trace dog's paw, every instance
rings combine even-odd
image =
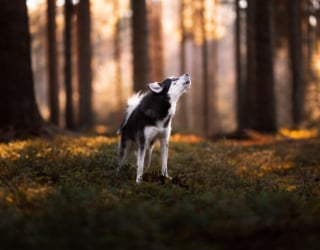
[[[143,179],[142,176],[137,176],[136,181],[137,184],[141,183]]]

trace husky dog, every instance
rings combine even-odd
[[[143,93],[139,93],[130,98],[126,110],[125,117],[118,131],[121,136],[118,148],[118,163],[120,167],[123,164],[131,150],[137,150],[137,171],[136,182],[138,183],[142,181],[143,171],[145,163],[146,162],[147,169],[150,165],[153,146],[156,140],[160,140],[162,164],[162,175],[169,178],[167,167],[168,151],[169,139],[171,132],[171,123],[176,109],[176,105],[179,98],[191,84],[191,80],[189,74],[184,74],[179,77],[170,77],[160,82],[156,82],[148,84],[149,91]]]

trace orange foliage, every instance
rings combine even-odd
[[[191,143],[195,143],[202,142],[204,139],[201,137],[194,135],[175,134],[171,136],[171,141],[174,142],[180,142]]]
[[[279,130],[280,135],[284,136],[291,139],[307,139],[314,138],[320,135],[318,129],[314,128],[310,129],[303,129],[291,130],[283,128]]]

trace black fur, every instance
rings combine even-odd
[[[144,96],[139,104],[135,109],[127,120],[126,124],[122,123],[123,124],[120,128],[120,132],[123,138],[123,142],[127,139],[134,141],[137,139],[140,141],[144,138],[143,131],[146,126],[151,126],[156,125],[156,122],[162,120],[166,117],[171,106],[169,99],[169,97],[167,93],[170,87],[172,80],[170,79],[166,79],[160,84],[164,86],[162,91],[159,93],[155,93],[150,91]],[[171,117],[169,117],[165,123],[165,127],[167,127]]]

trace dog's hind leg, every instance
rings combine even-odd
[[[152,154],[153,146],[149,146],[147,150],[146,151],[145,164],[146,162],[146,169],[149,169],[151,162],[151,158]]]
[[[144,163],[146,152],[146,146],[143,142],[143,144],[140,144],[138,148],[137,163],[137,173],[136,182],[139,183],[142,181],[143,173]]]
[[[131,145],[132,143],[131,142],[126,140],[122,137],[120,140],[118,147],[118,164],[120,168],[124,163],[127,158],[128,155],[131,149],[132,145]]]

